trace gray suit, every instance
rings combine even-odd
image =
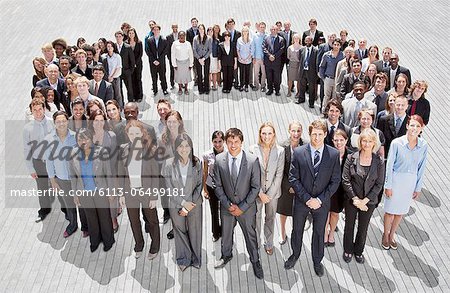
[[[95,80],[91,80],[90,82],[89,91],[91,94],[96,96],[103,100],[104,103],[114,98],[113,88],[112,84],[104,80],[100,81],[100,83],[97,94],[95,92]]]
[[[231,156],[227,151],[217,155],[214,167],[214,173],[215,193],[221,204],[222,242],[222,258],[232,256],[233,240],[233,232],[237,221],[242,229],[251,263],[255,263],[259,261],[259,256],[256,232],[256,216],[257,208],[255,202],[260,190],[261,184],[261,177],[258,157],[243,151],[243,155],[237,178],[236,187],[231,181],[230,170],[228,161]],[[237,205],[244,213],[238,217],[233,216],[228,209],[232,203]]]
[[[268,195],[271,199],[268,203],[263,204],[259,197],[256,201],[257,205],[256,224],[256,228],[258,239],[261,234],[262,211],[265,207],[264,232],[264,245],[267,250],[273,248],[274,224],[276,215],[278,199],[281,195],[281,184],[283,175],[285,155],[284,150],[281,146],[275,145],[272,148],[270,152],[268,162],[266,168],[264,165],[264,159],[262,151],[259,145],[254,145],[249,148],[249,152],[257,156],[260,162],[261,176],[261,187],[260,192]]]
[[[179,161],[175,161],[173,157],[166,161],[163,172],[166,184],[166,191],[170,190],[171,193],[169,209],[172,222],[175,239],[176,261],[178,265],[188,266],[192,265],[197,268],[201,266],[202,225],[202,203],[203,199],[201,194],[202,188],[202,167],[201,162],[197,159],[196,165],[192,167],[192,162],[189,162],[187,174],[186,184],[183,184],[183,180],[179,168]],[[178,215],[184,201],[196,203],[196,205],[185,217]],[[178,190],[178,194],[185,196],[175,196],[175,190]],[[184,191],[181,193],[181,188]]]
[[[342,106],[344,111],[342,118],[342,122],[351,128],[352,128],[359,125],[360,124],[358,120],[357,119],[358,113],[356,113],[357,109],[357,104],[358,100],[353,96],[352,98],[343,100],[342,102]],[[369,109],[373,110],[374,113],[377,113],[377,106],[372,102],[364,98],[361,101],[362,105],[361,109]]]

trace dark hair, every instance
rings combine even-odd
[[[402,73],[398,74],[395,78],[394,83],[394,87],[396,91],[397,89],[397,82],[398,78],[402,77],[403,78],[406,80],[406,83],[404,91],[402,94],[406,96],[408,95],[409,90],[408,86],[409,82],[408,76],[406,74]]]
[[[130,29],[129,27],[128,33],[131,31],[133,31],[135,34],[134,40],[137,44],[139,41],[139,39],[135,28],[131,27]]]
[[[53,120],[55,121],[57,117],[62,115],[67,119],[65,120],[69,120],[69,118],[66,112],[64,111],[58,110],[60,111],[56,111],[53,115]]]
[[[77,43],[76,47],[79,48],[81,47],[79,45],[81,42],[86,43],[86,41],[84,37],[79,37],[77,40],[76,45]]]
[[[325,118],[328,118],[328,112],[331,107],[331,106],[335,106],[339,110],[342,115],[344,111],[341,102],[337,99],[331,99],[327,104],[325,108],[324,114]]]
[[[32,100],[29,105],[30,112],[32,112],[32,107],[35,106],[42,106],[45,112],[46,105],[44,100],[43,102],[40,98],[32,98]]]
[[[92,70],[92,72],[97,71],[102,71],[104,74],[105,72],[103,65],[99,64],[98,64],[94,66]]]
[[[110,130],[109,124],[107,120],[107,117],[103,110],[99,109],[98,110],[91,112],[89,116],[89,129],[90,129],[94,132],[95,132],[93,126],[94,121],[97,116],[103,116],[104,120],[104,124],[103,129],[106,131]]]
[[[197,21],[199,20],[195,17],[193,17],[193,19],[192,17],[190,21],[192,22],[193,20],[197,20]]]
[[[82,49],[87,52],[88,51],[90,51],[94,56],[96,53],[96,52],[93,46],[90,45],[86,43],[82,45],[81,49]]]
[[[224,131],[218,130],[214,131],[212,134],[212,139],[210,140],[214,140],[216,138],[220,138],[224,139],[225,135],[223,132]]]
[[[76,46],[68,46],[66,50],[66,55],[70,56],[70,54],[73,50],[75,53],[78,49],[78,47]]]
[[[238,137],[243,143],[244,139],[243,134],[241,130],[237,128],[231,128],[227,130],[225,134],[225,141],[229,140],[227,139],[229,138],[233,138]]]
[[[89,140],[93,141],[93,132],[89,129],[85,127],[82,127],[78,129],[75,136],[77,143],[80,136],[86,138],[91,139]]]
[[[98,101],[100,100],[93,99],[88,102],[86,112],[88,117],[90,117],[91,111],[90,113],[90,108],[94,105],[96,105],[100,108],[98,109],[102,109],[102,104]]]
[[[59,57],[59,64],[61,60],[68,60],[70,64],[71,61],[72,63],[72,59],[71,57],[66,55],[63,55]]]
[[[54,103],[58,110],[60,110],[60,105],[61,105],[58,92],[52,87],[48,86],[43,86],[40,91],[44,96],[46,101],[48,101],[48,93],[49,91],[53,91],[54,99]]]
[[[225,31],[222,36],[225,38],[226,36],[231,37],[231,36],[230,32],[226,31]]]
[[[365,82],[363,81],[356,81],[353,85],[353,90],[356,86],[361,85],[363,85],[365,90],[367,86]]]
[[[375,82],[377,79],[384,80],[386,83],[387,81],[387,77],[386,73],[382,72],[378,73],[375,76]]]
[[[171,110],[167,115],[165,118],[166,124],[167,126],[167,122],[169,118],[169,117],[174,116],[178,120],[180,124],[178,128],[178,134],[183,133],[185,132],[184,125],[184,123],[181,115],[178,111],[174,110]],[[169,143],[170,138],[170,134],[169,129],[170,128],[166,127],[165,131],[162,135],[162,139],[165,144]]]
[[[115,36],[119,34],[123,36],[124,36],[124,35],[123,31],[119,30],[120,31],[116,31],[114,35]]]
[[[180,161],[180,157],[177,151],[176,150],[181,144],[183,141],[187,141],[189,146],[191,147],[190,157],[192,164],[193,167],[195,167],[198,161],[198,158],[195,157],[194,154],[193,144],[191,139],[188,134],[184,133],[180,134],[179,134],[175,140],[174,145],[174,159],[173,163]]]
[[[105,49],[109,43],[113,48],[113,52],[118,54],[119,53],[116,45],[113,41],[109,40],[105,43]],[[107,53],[107,48],[106,51]]]
[[[199,32],[198,34],[199,41],[201,44],[205,44],[208,36],[207,35],[206,29],[204,25],[205,24],[202,24],[198,25],[198,28],[203,27],[204,31],[204,33],[203,38],[200,34]]]
[[[235,25],[235,20],[232,18],[228,18],[227,22],[225,23],[229,24],[234,23]]]
[[[119,117],[121,122],[122,118],[120,114],[121,110],[121,109],[118,102],[114,99],[110,99],[112,100],[108,100],[105,104],[105,109],[107,112],[107,106],[109,105],[113,105],[117,108],[119,112]]]

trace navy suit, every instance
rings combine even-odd
[[[169,50],[168,41],[164,37],[160,36],[158,42],[158,46],[156,46],[156,41],[154,35],[148,39],[148,43],[146,49],[146,53],[149,58],[151,74],[153,86],[153,92],[157,94],[158,88],[157,84],[158,78],[158,74],[161,83],[161,87],[163,91],[167,90],[166,71],[166,66],[165,59],[166,61],[166,56]],[[160,65],[155,65],[153,62],[158,61]]]
[[[335,148],[325,145],[323,151],[317,176],[315,178],[311,152],[311,147],[309,143],[295,149],[292,158],[289,176],[289,181],[295,192],[293,215],[293,230],[291,238],[291,246],[293,250],[293,256],[296,260],[300,257],[305,222],[308,214],[311,213],[313,217],[313,232],[311,245],[313,262],[315,266],[321,263],[324,255],[324,232],[330,206],[330,198],[337,190],[341,181],[341,168],[340,164],[339,153]],[[314,210],[308,207],[305,203],[312,198],[318,198],[322,203],[319,209]]]
[[[280,91],[282,62],[283,62],[282,57],[284,53],[285,49],[285,42],[284,38],[278,35],[275,36],[269,35],[264,39],[263,43],[264,63],[266,71],[268,90],[269,93],[275,89],[277,93]],[[270,55],[274,55],[275,59],[274,61],[270,61],[269,58]],[[272,40],[273,36],[275,38],[272,45]]]
[[[122,59],[122,71],[121,78],[124,82],[127,89],[128,102],[131,102],[135,100],[133,89],[132,75],[136,66],[135,61],[135,57],[132,49],[129,44],[123,43],[121,49],[119,53]],[[122,85],[121,87],[121,96],[123,96]]]

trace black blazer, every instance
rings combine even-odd
[[[171,63],[171,47],[175,40],[173,35],[171,32],[170,34],[166,36],[166,39],[168,48],[167,53],[167,57],[169,61],[170,65]]]
[[[102,80],[98,89],[97,95],[96,96],[103,100],[104,104],[105,103],[109,100],[113,99],[113,89],[112,84],[104,80]],[[90,94],[95,95],[95,80],[91,80],[90,83],[89,90]]]
[[[284,38],[285,42],[285,48],[283,56],[282,54],[283,62],[284,63],[289,64],[289,60],[287,58],[287,51],[289,46],[293,44],[293,35],[297,32],[295,32],[291,30],[287,33],[284,31],[279,32],[279,35]],[[288,35],[289,37],[289,44],[288,41]]]
[[[134,49],[133,48],[133,53],[135,61],[135,64],[136,68],[141,69],[143,65],[142,63],[143,49],[143,45],[141,41],[140,41],[136,43]]]
[[[318,72],[317,64],[316,59],[317,61],[317,56],[318,52],[316,47],[311,46],[310,49],[310,54],[308,62],[308,71],[306,71],[306,73],[309,78],[310,79],[317,80],[318,78],[317,72]],[[300,78],[301,78],[304,72],[304,65],[307,55],[307,47],[302,47],[299,52],[299,74]]]
[[[395,129],[395,127],[394,114],[389,114],[389,115],[381,117],[378,121],[377,128],[384,134],[385,140],[385,158],[388,158],[387,157],[391,142],[396,138],[402,136],[406,134],[406,126],[408,118],[408,116],[405,117],[402,124],[398,134],[396,134]]]
[[[359,60],[361,60],[368,57],[368,50],[367,48],[363,50],[362,51],[361,53],[359,48],[356,48],[355,51],[356,55],[357,55]]]
[[[228,55],[224,47],[224,42],[223,42],[219,44],[218,51],[218,59],[220,60],[222,68],[224,66],[234,66],[235,62],[235,58],[237,58],[237,52],[236,47],[231,41],[230,44],[230,50]]]
[[[319,38],[324,36],[322,31],[316,30],[316,32],[312,43],[314,47],[319,45]],[[310,31],[308,30],[306,31],[304,31],[302,37],[302,45],[304,46],[306,45],[305,40],[306,37],[310,35]]]
[[[345,124],[341,121],[339,121],[338,128],[346,132],[346,133],[348,137],[350,142],[350,134],[351,128]],[[329,131],[327,131],[327,134],[325,138],[325,143],[330,146],[333,147],[334,147],[333,139],[331,136]],[[326,124],[326,121],[325,122]]]
[[[331,196],[336,192],[341,182],[341,168],[340,164],[339,153],[335,148],[325,145],[324,146],[322,157],[317,178],[314,178],[314,173],[313,164],[311,156],[311,148],[310,143],[297,148],[294,151],[291,163],[289,177],[289,181],[295,192],[296,199],[304,204],[311,198],[319,198],[323,205],[329,205]]]
[[[233,43],[236,48],[237,44],[237,41],[240,36],[241,38],[241,32],[240,32],[237,30],[235,30],[234,33],[232,40],[230,37],[230,41],[233,42]],[[222,39],[224,39],[223,34],[222,35]],[[231,31],[230,34],[231,36]]]
[[[193,40],[196,35],[198,35],[198,28],[197,30],[197,34],[195,34],[193,29],[192,27],[186,30],[186,40],[190,42],[191,44],[192,47],[193,45]]]
[[[153,36],[148,39],[148,45],[146,49],[146,54],[148,55],[150,64],[151,64],[155,61],[159,61],[161,65],[165,65],[165,58],[168,53],[169,49],[168,42],[164,37],[160,36],[157,49],[156,44],[155,37]]]
[[[407,86],[410,87],[411,83],[411,75],[409,69],[405,67],[398,65],[395,76],[397,76],[401,73],[403,73],[408,77],[408,81]],[[383,70],[383,71],[387,76],[387,81],[385,90],[388,91],[390,88],[390,67]]]
[[[378,197],[384,185],[384,172],[385,174],[384,161],[377,155],[372,153],[372,162],[366,179],[363,178],[364,171],[362,166],[360,165],[359,152],[357,152],[348,155],[344,167],[342,178],[342,185],[345,191],[346,199],[351,201],[353,197],[357,196],[358,198],[363,199],[366,197],[370,200],[367,205],[374,205],[378,204]]]
[[[66,107],[65,102],[64,104],[65,93],[67,90],[66,84],[64,79],[62,78],[58,78],[58,82],[57,89],[55,95],[55,100],[54,102],[58,109],[60,108],[60,103],[63,103],[64,107]],[[50,83],[48,79],[49,78],[46,78],[41,80],[36,83],[36,87],[41,87],[39,88],[46,87],[51,87]]]
[[[430,113],[431,109],[429,101],[424,97],[423,96],[417,100],[414,114],[421,116],[425,124],[426,125],[427,125],[429,121]],[[407,113],[408,116],[411,116],[411,109],[414,101],[411,97],[408,102],[408,106]]]
[[[284,164],[283,175],[281,186],[282,195],[283,194],[289,194],[290,185],[289,180],[289,174],[291,162],[291,150],[290,141],[289,139],[281,145],[284,148],[285,158]],[[300,138],[299,145],[300,146],[301,146],[305,143]]]
[[[285,41],[283,37],[279,36],[280,35],[275,36],[275,40],[273,46],[273,48],[271,44],[272,40],[272,35],[267,35],[269,36],[266,36],[262,43],[264,56],[264,65],[267,66],[277,66],[281,68],[282,60],[282,55],[284,54],[285,50]],[[275,56],[275,60],[274,61],[270,61],[269,59],[269,55],[273,55]]]
[[[135,59],[133,51],[130,45],[125,43],[123,43],[121,50],[119,53],[122,59],[122,75],[125,74],[131,74],[133,71],[135,67]]]

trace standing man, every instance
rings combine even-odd
[[[90,80],[90,84],[89,89],[90,94],[95,96],[101,99],[105,103],[109,100],[110,100],[114,98],[113,88],[112,84],[104,80],[105,71],[102,65],[96,65],[93,69],[93,80]]]
[[[43,149],[38,147],[43,142],[45,137],[52,132],[53,128],[52,120],[45,115],[45,105],[44,101],[38,98],[33,98],[29,106],[34,119],[25,125],[23,131],[24,155],[26,159],[26,166],[31,176],[36,182],[38,191],[43,192],[49,189],[48,176],[46,169],[46,164],[42,153]],[[54,197],[46,195],[38,197],[40,208],[38,212],[38,216],[35,221],[37,223],[43,221],[51,211],[51,207]]]
[[[254,86],[253,90],[256,91],[260,89],[262,93],[266,91],[265,85],[266,87],[266,73],[264,64],[264,60],[263,43],[266,37],[265,28],[266,30],[266,25],[264,22],[260,22],[258,26],[258,30],[253,39],[252,50],[253,70]],[[261,71],[261,76],[260,74]]]
[[[134,101],[134,96],[132,82],[132,74],[134,70],[135,66],[135,60],[133,51],[130,45],[123,42],[124,36],[122,31],[116,31],[115,35],[117,46],[118,51],[122,59],[122,71],[121,78],[124,82],[127,89],[128,102]],[[123,98],[123,87],[121,83],[121,95]]]
[[[302,45],[305,46],[306,44],[305,40],[307,36],[311,36],[313,46],[318,46],[319,44],[319,40],[322,36],[322,39],[324,36],[322,31],[317,30],[317,20],[313,18],[309,20],[309,25],[310,29],[306,31],[303,32],[302,39]]]
[[[305,95],[308,88],[309,100],[309,108],[314,108],[314,104],[317,97],[317,89],[316,85],[318,77],[317,74],[317,65],[316,61],[317,57],[317,48],[312,46],[312,37],[308,36],[305,39],[305,46],[300,49],[299,68],[300,85],[299,94],[296,98],[295,104],[304,103],[306,99]]]
[[[86,51],[82,49],[78,49],[75,54],[75,58],[77,62],[77,65],[72,69],[72,73],[76,73],[82,76],[86,76],[89,80],[93,78],[92,73],[92,68],[89,67],[87,61],[87,55]]]
[[[363,38],[359,40],[358,45],[358,49],[355,50],[356,55],[357,55],[359,60],[361,60],[368,57],[367,40]]]
[[[226,28],[227,30],[230,34],[231,39],[230,40],[236,49],[237,44],[237,40],[241,37],[241,32],[240,32],[237,30],[235,30],[235,22],[233,18],[229,18],[226,23]],[[234,83],[233,81],[234,87],[235,89],[239,89],[238,69],[237,68],[233,70],[233,77]]]
[[[395,83],[395,79],[400,73],[404,73],[407,77],[408,78],[407,83],[407,87],[410,87],[411,83],[411,75],[409,69],[405,67],[398,65],[399,57],[396,53],[392,53],[390,56],[390,66],[382,71],[387,75],[388,79],[386,90],[388,90],[394,87]]]
[[[60,75],[58,66],[55,64],[51,64],[47,66],[46,72],[47,78],[44,79],[37,82],[36,87],[45,87],[47,86],[53,88],[56,95],[54,102],[58,109],[60,109],[60,104],[62,103],[65,109],[69,109],[65,107],[68,106],[70,101],[66,100],[65,94],[64,94],[67,90],[66,84],[64,79],[59,77]]]
[[[193,41],[194,37],[198,35],[198,20],[196,17],[192,17],[194,18],[191,18],[191,28],[187,29],[186,32],[186,41],[188,41],[193,47]],[[197,86],[197,72],[195,66],[191,68],[194,74],[194,86]]]
[[[362,73],[362,63],[360,59],[350,59],[350,63],[352,70],[350,73],[344,75],[344,77],[340,85],[340,89],[335,90],[340,91],[340,95],[341,99],[345,99],[346,95],[350,93],[351,92],[353,88],[353,84],[358,81],[364,81],[365,79],[365,75],[363,71]]]
[[[153,36],[149,38],[148,43],[146,47],[146,54],[148,55],[149,59],[151,74],[153,85],[153,92],[156,97],[158,90],[157,80],[158,82],[158,75],[164,95],[168,95],[167,89],[166,72],[166,65],[165,60],[169,49],[167,40],[163,37],[160,34],[161,27],[157,24],[153,26]]]
[[[285,43],[284,38],[278,35],[278,28],[275,24],[271,28],[271,34],[264,39],[263,43],[264,63],[266,70],[268,87],[268,91],[266,93],[268,96],[272,94],[275,89],[275,96],[280,96],[281,73],[282,57],[285,47]]]
[[[293,268],[299,257],[301,252],[305,222],[308,214],[311,213],[313,218],[313,232],[311,246],[314,269],[315,273],[320,277],[325,273],[321,262],[324,255],[324,235],[326,223],[330,206],[330,198],[336,191],[341,181],[341,171],[339,153],[336,149],[324,144],[324,140],[327,132],[327,127],[325,123],[319,120],[315,120],[309,127],[310,143],[296,148],[293,153],[289,177],[289,181],[295,192],[293,212],[293,229],[291,243],[293,253],[284,264],[285,269],[289,269]]]
[[[336,94],[335,89],[335,81],[336,67],[338,62],[345,58],[342,51],[340,51],[341,44],[339,37],[333,41],[333,46],[332,50],[325,53],[322,58],[320,63],[319,70],[319,77],[323,80],[324,90],[324,99],[321,103],[321,111],[323,112],[326,105],[331,98],[335,98]]]
[[[377,116],[379,112],[385,110],[385,104],[388,97],[388,95],[385,89],[387,81],[387,77],[386,74],[381,72],[382,73],[377,73],[375,77],[375,82],[373,88],[369,91],[365,93],[364,97],[375,104],[377,107],[377,111],[375,116]]]
[[[392,53],[392,49],[389,47],[385,47],[382,52],[382,59],[376,61],[372,63],[376,65],[377,71],[378,73],[383,71],[384,70],[389,68],[390,64],[390,56]]]
[[[284,66],[285,64],[286,66],[286,71],[288,71],[288,67],[289,61],[287,57],[287,51],[289,46],[293,44],[293,35],[297,32],[292,31],[291,28],[291,22],[289,21],[285,21],[283,25],[284,26],[284,30],[282,30],[279,34],[284,38],[285,42],[285,48],[284,52],[282,56],[283,59],[282,64],[282,71]],[[294,91],[294,89],[292,86],[292,91]]]
[[[173,43],[177,40],[178,40],[178,24],[174,23],[171,27],[172,29],[172,33],[168,35],[167,35],[166,39],[167,41],[168,51],[167,56],[169,61],[170,69],[170,81],[171,89],[172,91],[175,87],[174,76],[175,70],[172,64],[171,59],[171,47]]]
[[[361,81],[357,81],[353,86],[353,94],[350,99],[346,99],[342,101],[343,113],[342,122],[352,128],[359,125],[358,115],[361,110],[365,108],[365,109],[369,109],[376,113],[376,105],[372,102],[368,100],[364,97],[366,90],[366,84]]]
[[[256,234],[256,199],[260,190],[260,166],[257,157],[242,150],[243,136],[241,130],[235,128],[231,128],[226,131],[225,140],[229,150],[218,155],[214,167],[214,173],[215,193],[221,204],[222,242],[221,252],[222,254],[220,261],[216,264],[215,268],[222,268],[232,259],[233,239],[233,232],[237,221],[243,232],[249,257],[252,264],[255,276],[259,279],[264,278],[263,270],[260,262],[258,248],[258,238]]]

